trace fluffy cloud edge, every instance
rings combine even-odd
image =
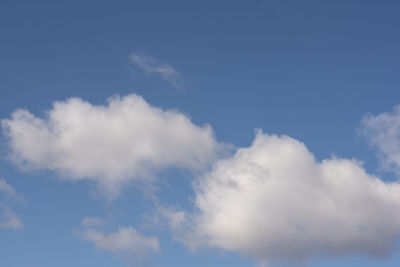
[[[174,167],[196,170],[202,169],[215,159],[223,146],[216,141],[213,130],[209,125],[197,126],[184,114],[176,110],[165,110],[150,105],[140,96],[132,94],[122,97],[116,96],[108,99],[108,105],[93,105],[79,98],[71,98],[64,101],[55,102],[52,109],[48,110],[45,117],[38,117],[23,109],[19,109],[12,113],[11,118],[1,120],[2,129],[10,149],[10,156],[13,162],[21,168],[49,170],[62,174],[66,179],[77,180],[89,179],[96,182],[106,190],[108,195],[114,197],[118,195],[121,185],[134,181],[145,181],[152,180],[156,172],[162,169]]]
[[[393,182],[385,182],[373,175],[366,173],[359,161],[336,158],[332,158],[317,162],[312,154],[303,143],[287,136],[266,135],[259,130],[251,147],[238,149],[232,157],[218,161],[210,172],[206,173],[193,184],[195,192],[194,208],[193,212],[184,212],[173,209],[162,214],[168,222],[175,238],[193,249],[205,246],[237,252],[260,262],[269,262],[279,260],[305,260],[315,257],[333,257],[360,254],[376,257],[385,257],[392,252],[400,236],[400,213],[400,184]]]

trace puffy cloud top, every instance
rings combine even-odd
[[[47,112],[45,118],[40,118],[23,109],[16,110],[9,119],[1,120],[3,131],[8,140],[12,159],[21,166],[31,168],[52,170],[63,173],[66,178],[75,180],[84,179],[91,179],[97,181],[113,194],[117,193],[120,185],[124,182],[137,179],[149,178],[151,173],[162,168],[173,166],[196,169],[204,167],[215,155],[218,145],[214,138],[212,130],[208,125],[201,127],[194,125],[187,116],[175,110],[164,110],[150,105],[142,98],[136,95],[129,95],[121,98],[117,97],[109,99],[107,106],[93,105],[78,98],[72,98],[65,101],[55,102],[53,108]]]
[[[382,256],[389,253],[400,236],[400,185],[396,183],[386,183],[375,177],[366,173],[358,161],[333,158],[318,163],[302,142],[286,136],[270,136],[259,132],[250,147],[238,149],[237,153],[230,158],[219,161],[214,168],[195,184],[196,197],[195,202],[197,212],[190,214],[191,220],[187,221],[188,229],[179,237],[189,245],[207,245],[238,252],[262,261],[305,259],[316,256],[336,256],[362,253],[374,256]]]

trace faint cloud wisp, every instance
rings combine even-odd
[[[92,242],[97,249],[110,252],[119,256],[124,257],[128,265],[133,265],[129,263],[137,260],[142,266],[148,259],[148,255],[151,253],[158,253],[161,251],[158,239],[155,237],[147,237],[132,227],[120,227],[116,232],[105,232],[102,226],[106,223],[102,219],[93,217],[87,217],[82,220],[82,225],[84,229],[75,232],[82,240]]]
[[[184,90],[184,82],[180,73],[172,66],[168,64],[161,62],[155,58],[151,56],[140,53],[132,53],[129,57],[130,65],[135,69],[133,70],[143,72],[147,76],[154,76],[159,78],[165,81],[170,84],[174,87],[179,90]]]
[[[4,203],[0,203],[0,228],[5,228],[17,230],[21,230],[25,228],[23,224],[16,214],[10,209],[9,205],[8,205]],[[15,201],[23,203],[23,198],[12,186],[7,183],[5,179],[0,179],[0,194],[5,195],[5,199],[13,201]]]

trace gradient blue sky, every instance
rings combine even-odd
[[[23,108],[42,118],[55,101],[63,101],[71,97],[78,97],[95,105],[104,105],[109,97],[117,94],[123,96],[134,93],[141,96],[151,105],[165,109],[175,109],[187,115],[195,125],[210,124],[218,141],[238,147],[250,147],[257,128],[269,134],[287,135],[304,143],[319,161],[332,156],[363,161],[366,171],[388,181],[397,180],[398,174],[383,168],[377,152],[359,132],[363,116],[368,113],[377,114],[390,111],[400,103],[400,31],[400,3],[396,1],[293,1],[286,0],[211,1],[4,1],[0,2],[0,119],[8,119],[17,108]],[[59,174],[50,170],[22,170],[9,159],[9,144],[4,132],[1,138],[0,176],[24,198],[23,204],[3,196],[0,201],[15,213],[24,225],[22,230],[0,228],[0,265],[13,267],[34,266],[134,266],[135,256],[121,255],[95,248],[93,243],[82,240],[77,233],[84,217],[97,217],[109,221],[105,230],[114,231],[120,227],[133,227],[145,235],[158,238],[161,252],[148,254],[142,263],[151,266],[256,266],[258,260],[235,251],[206,246],[194,251],[173,238],[171,231],[165,226],[151,225],[146,218],[154,214],[156,204],[137,186],[127,186],[115,200],[109,201],[98,193],[96,186],[86,180],[74,182],[61,178]],[[157,173],[157,202],[191,211],[194,195],[191,183],[199,174],[171,166]],[[400,266],[400,254],[397,244],[387,258],[372,258],[364,253],[335,257],[318,256],[299,262],[271,262],[271,266],[349,266]],[[150,70],[132,61],[132,54],[152,60]],[[168,67],[168,73],[153,69],[158,66]]]

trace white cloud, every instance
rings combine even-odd
[[[84,230],[84,232],[79,236],[84,240],[93,242],[97,249],[109,251],[118,254],[134,254],[140,256],[142,256],[150,252],[159,252],[160,250],[158,239],[154,237],[146,237],[131,227],[121,227],[117,232],[106,234],[98,230],[94,230],[89,228]]]
[[[1,120],[2,127],[10,148],[12,160],[21,167],[56,171],[63,174],[65,178],[73,180],[90,179],[98,182],[112,197],[117,194],[121,185],[131,180],[148,180],[155,171],[172,166],[193,169],[200,169],[213,160],[219,145],[214,138],[212,129],[207,125],[200,127],[193,124],[187,116],[175,110],[164,110],[150,105],[143,99],[136,95],[129,95],[121,98],[117,97],[109,99],[107,106],[100,105],[96,106],[77,98],[72,98],[65,101],[55,102],[52,109],[46,112],[46,117],[40,118],[23,109],[16,110],[9,119]]]
[[[158,60],[153,57],[139,53],[132,53],[129,58],[132,65],[136,68],[144,72],[145,75],[150,76],[154,75],[164,80],[172,85],[176,88],[181,90],[184,89],[184,83],[180,73],[172,66],[158,61]]]
[[[1,213],[0,220],[0,228],[8,228],[16,230],[22,230],[24,227],[23,223],[20,220],[16,214],[5,205],[1,204],[0,205],[0,209]]]
[[[361,132],[366,136],[368,140],[371,145],[377,148],[380,153],[383,165],[386,169],[390,169],[394,171],[400,176],[400,106],[396,106],[391,113],[382,113],[376,116],[369,114],[365,116],[362,121],[362,125]]]
[[[270,262],[276,260],[301,260],[321,256],[333,257],[359,253],[374,256],[385,256],[390,253],[400,235],[400,185],[396,183],[386,183],[374,176],[366,173],[358,161],[334,158],[317,162],[312,153],[308,151],[304,144],[287,136],[273,136],[258,133],[251,147],[239,149],[233,157],[218,161],[212,171],[206,174],[194,184],[195,194],[195,212],[186,214],[186,222],[182,222],[181,215],[176,222],[181,224],[178,238],[190,246],[198,246],[205,245],[238,252],[262,262]]]

